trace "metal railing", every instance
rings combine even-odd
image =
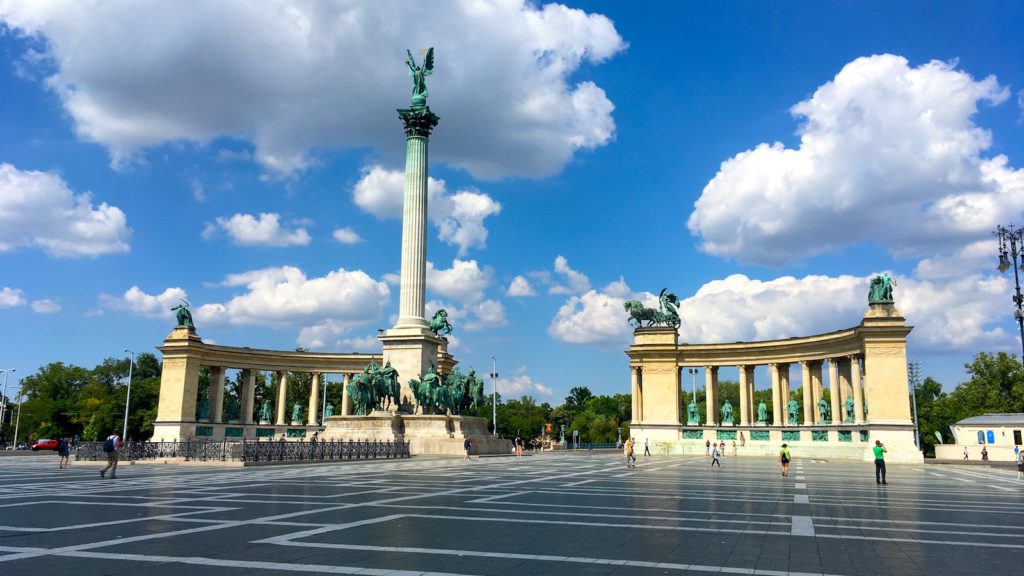
[[[126,442],[120,450],[119,459],[133,461],[157,460],[163,458],[181,458],[187,461],[241,461],[246,463],[267,462],[335,461],[341,460],[406,458],[410,456],[408,442],[354,441],[324,441],[318,442],[269,440],[265,441],[238,441],[187,440],[167,442],[137,441]],[[76,460],[89,461],[104,461],[107,454],[102,450],[103,442],[84,442],[79,444],[76,454]]]

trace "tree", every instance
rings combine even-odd
[[[1001,351],[994,355],[982,352],[975,357],[974,361],[964,365],[971,378],[968,382],[961,383],[950,395],[955,403],[959,405],[961,418],[989,413],[1004,412],[1024,412],[1024,369],[1016,357]]]

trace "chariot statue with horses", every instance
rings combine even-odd
[[[658,326],[679,327],[681,322],[677,311],[680,301],[674,293],[667,292],[667,288],[663,288],[659,294],[659,309],[645,307],[642,302],[635,300],[629,300],[624,303],[624,310],[630,314],[629,323],[636,328]]]

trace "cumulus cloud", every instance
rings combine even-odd
[[[476,320],[465,324],[466,330],[475,330],[491,328],[499,326],[503,326],[507,324],[504,307],[501,301],[497,300],[487,300],[473,304],[470,308]]]
[[[355,244],[362,242],[363,240],[356,232],[349,227],[336,229],[332,234],[333,238],[340,243],[348,245]]]
[[[26,300],[24,293],[21,289],[13,289],[9,287],[0,288],[0,308],[21,306],[26,304]]]
[[[534,382],[530,376],[523,374],[515,376],[510,379],[504,378],[499,378],[497,384],[497,389],[499,394],[506,398],[515,398],[522,395],[530,395],[534,393],[549,397],[553,396],[553,390],[548,386],[538,382]]]
[[[1024,206],[1024,172],[1010,168],[1006,156],[982,157],[991,144],[991,133],[973,123],[980,103],[1001,104],[1010,93],[991,76],[978,81],[949,63],[933,61],[914,68],[900,56],[880,55],[853,60],[809,98],[790,109],[801,122],[799,147],[765,143],[728,159],[704,189],[687,224],[692,233],[701,237],[702,248],[710,254],[761,264],[779,265],[864,241],[874,241],[902,258],[949,250],[986,237],[997,223],[1020,216]]]
[[[759,280],[736,274],[703,285],[695,294],[682,300],[678,310],[681,317],[680,342],[708,343],[769,340],[820,334],[858,325],[867,309],[867,296],[870,277],[809,275],[802,278],[785,276],[769,280]],[[1012,290],[1009,279],[1001,276],[966,273],[954,279],[944,277],[939,281],[916,278],[898,278],[897,306],[915,328],[909,337],[911,345],[922,352],[969,351],[981,348],[1009,349],[1016,339],[997,325],[1005,317],[1007,296]],[[630,343],[632,330],[622,306],[625,299],[639,299],[648,307],[657,307],[656,296],[647,292],[634,294],[621,279],[598,291],[592,290],[581,296],[573,296],[559,309],[548,330],[552,337],[565,342],[603,347],[625,347]]]
[[[480,268],[476,260],[462,260],[455,258],[450,269],[436,269],[432,262],[427,262],[426,277],[427,289],[440,296],[453,299],[463,303],[474,303],[483,299],[485,291],[492,283],[494,273],[492,268],[488,266]]]
[[[153,295],[148,294],[136,285],[130,288],[121,296],[114,296],[106,294],[100,294],[100,303],[105,309],[122,310],[149,317],[168,317],[172,315],[171,309],[187,299],[187,294],[181,287],[169,287],[159,294]]]
[[[510,297],[525,297],[534,296],[536,293],[533,288],[528,279],[522,275],[518,275],[511,282],[505,294]]]
[[[11,164],[3,163],[0,167],[0,252],[11,251],[21,247],[37,247],[54,257],[91,257],[106,254],[128,252],[131,232],[127,226],[125,214],[118,208],[104,203],[94,207],[90,193],[74,194],[61,177],[54,174],[36,171],[21,171]]]
[[[486,194],[470,189],[448,193],[444,180],[428,178],[428,217],[437,229],[439,238],[448,244],[458,246],[458,256],[464,256],[470,248],[485,248],[488,232],[483,222],[487,217],[500,213],[501,205]],[[363,175],[353,188],[353,199],[357,206],[379,218],[402,218],[404,186],[404,172],[399,170],[388,170],[380,166],[365,168]]]
[[[299,333],[296,343],[300,347],[312,350],[328,350],[348,352],[371,353],[379,353],[382,347],[377,335],[357,336],[350,335],[352,328],[350,324],[329,319],[314,325],[302,328]]]
[[[639,299],[648,306],[657,306],[657,299],[649,293],[632,294],[624,281],[620,279],[600,291],[590,290],[578,296],[573,296],[559,308],[548,330],[552,337],[565,342],[579,344],[589,344],[605,347],[628,345],[632,332],[628,322],[629,314],[624,310],[623,303],[629,299]]]
[[[247,291],[221,303],[204,304],[196,310],[196,318],[204,322],[281,327],[331,320],[338,326],[354,327],[362,326],[379,319],[390,297],[389,287],[383,282],[377,281],[361,271],[348,271],[343,268],[330,272],[324,277],[308,278],[302,270],[291,266],[282,266],[229,275],[221,285],[229,287],[245,287]]]
[[[202,237],[208,240],[217,236],[219,232],[226,233],[231,239],[234,244],[249,246],[261,246],[284,247],[297,245],[302,246],[309,244],[311,237],[305,228],[299,227],[293,230],[287,230],[281,227],[279,214],[273,213],[262,213],[257,217],[247,214],[235,214],[229,218],[219,217],[212,223],[207,223],[202,233]]]
[[[58,312],[62,309],[59,303],[50,299],[42,299],[40,300],[35,300],[31,302],[31,307],[34,312],[44,314],[53,314]]]
[[[312,164],[311,149],[371,147],[401,158],[401,129],[392,109],[407,103],[410,88],[401,47],[436,46],[436,71],[429,81],[431,106],[441,115],[444,137],[434,139],[432,157],[483,178],[515,176],[542,177],[559,171],[578,150],[602,146],[614,137],[613,105],[596,83],[571,79],[581,67],[598,65],[626,48],[609,18],[556,4],[539,5],[523,0],[495,3],[448,1],[425,4],[396,1],[315,3],[277,0],[255,3],[239,0],[208,3],[50,1],[0,3],[0,21],[18,34],[38,37],[45,54],[22,57],[18,66],[46,73],[45,85],[60,98],[80,138],[107,146],[115,166],[131,159],[147,148],[181,140],[205,144],[222,136],[250,141],[254,159],[272,174],[291,174]]]

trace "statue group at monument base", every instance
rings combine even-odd
[[[397,414],[385,411],[375,411],[366,416],[331,416],[326,419],[325,428],[321,436],[325,440],[347,441],[352,440],[409,441],[411,455],[464,455],[464,438],[470,438],[472,455],[510,454],[513,446],[509,440],[495,437],[487,430],[487,419],[467,416]]]

